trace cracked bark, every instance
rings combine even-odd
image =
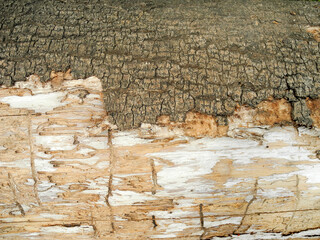
[[[27,0],[20,2],[9,0],[1,7],[0,32],[0,82],[9,85],[16,81],[21,81],[34,72],[45,80],[50,78],[50,71],[65,71],[70,68],[76,78],[94,75],[102,79],[104,84],[106,108],[113,122],[121,129],[135,128],[144,122],[155,123],[160,115],[168,115],[172,121],[183,121],[188,110],[216,116],[220,125],[227,125],[227,117],[233,114],[237,104],[255,106],[269,97],[277,99],[284,98],[293,105],[292,118],[299,125],[309,126],[313,124],[305,99],[318,97],[320,86],[318,29],[320,24],[318,3],[305,1],[260,1],[254,4],[250,1],[241,0],[215,1],[161,1],[145,0],[137,2],[115,1],[50,1],[32,2]]]

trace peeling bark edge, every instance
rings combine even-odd
[[[197,137],[210,136],[212,137],[227,136],[235,137],[238,133],[233,132],[234,129],[244,128],[256,126],[256,127],[263,126],[263,127],[293,125],[297,127],[302,126],[296,122],[295,116],[300,114],[300,119],[306,119],[306,116],[301,115],[302,112],[307,112],[309,121],[307,124],[301,125],[311,128],[311,127],[320,128],[320,111],[318,107],[320,102],[320,95],[316,98],[307,98],[298,102],[291,102],[285,99],[275,99],[271,97],[261,102],[255,106],[242,105],[237,105],[233,113],[229,116],[225,116],[225,120],[221,124],[221,118],[213,115],[208,115],[193,111],[186,112],[186,117],[183,122],[178,122],[170,121],[170,116],[163,115],[158,117],[156,123],[157,125],[167,127],[170,129],[182,129],[187,136]],[[59,91],[64,81],[73,81],[70,76],[70,71],[67,78],[62,77],[67,73],[58,72],[57,74],[61,79],[55,81],[51,80],[46,83],[41,83],[37,75],[31,75],[26,82],[17,82],[13,88],[25,88],[25,84],[35,84],[35,91],[40,83],[41,88],[50,86],[55,91]],[[32,162],[32,149],[30,149],[32,175],[36,180],[37,174],[34,164]],[[111,124],[113,116],[107,115],[108,122],[112,129],[123,130],[119,127]],[[154,194],[158,186],[157,181],[156,170],[153,174],[154,187],[152,191]],[[33,113],[23,114],[30,118],[34,115]],[[143,123],[140,127],[145,128],[149,124]],[[83,101],[81,94],[87,94],[85,91],[78,96]],[[40,200],[36,197],[38,204],[41,204]],[[254,139],[259,138],[259,136],[252,136]],[[61,84],[58,85],[54,84],[57,81]],[[150,163],[151,168],[154,168],[151,161]],[[4,89],[10,89],[11,87],[8,88],[3,86]],[[87,80],[79,79],[84,82]],[[102,81],[98,79],[96,81]]]

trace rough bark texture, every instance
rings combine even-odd
[[[187,112],[191,110],[216,116],[220,125],[227,124],[227,116],[232,115],[237,104],[255,106],[269,97],[288,100],[292,106],[292,118],[299,125],[311,126],[312,122],[305,98],[316,98],[320,90],[319,64],[320,60],[318,37],[320,3],[314,2],[275,0],[251,0],[207,1],[203,0],[175,1],[146,0],[142,1],[82,1],[68,0],[24,1],[7,0],[1,1],[0,18],[0,82],[9,85],[16,81],[24,80],[30,74],[37,74],[47,80],[51,70],[57,71],[71,69],[74,77],[87,77],[93,75],[103,79],[106,108],[115,123],[122,129],[139,127],[142,122],[155,123],[159,116],[168,115],[172,121],[184,121]]]

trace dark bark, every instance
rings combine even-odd
[[[305,30],[309,26],[320,26],[320,4],[316,2],[277,0],[240,0],[218,1],[194,0],[184,1],[180,0],[104,1],[46,0],[42,1],[20,0],[1,1],[0,30],[0,84],[11,84],[35,73],[47,80],[51,70],[62,71],[71,68],[74,76],[83,78],[94,75],[102,79],[104,83],[106,108],[115,123],[122,129],[137,127],[143,122],[155,123],[157,116],[169,114],[172,120],[183,121],[187,111],[193,110],[217,116],[221,124],[225,124],[226,116],[232,114],[237,103],[254,106],[268,97],[285,98],[291,102],[294,109],[292,113],[293,118],[298,124],[309,126],[313,125],[304,99],[317,97],[320,90],[320,64],[319,43]]]

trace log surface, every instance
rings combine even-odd
[[[214,138],[209,137],[195,138],[187,136],[182,129],[145,124],[137,130],[117,131],[108,123],[104,109],[102,87],[99,79],[93,77],[83,80],[66,80],[58,86],[49,82],[43,85],[35,75],[26,82],[20,82],[10,88],[0,88],[0,178],[0,239],[195,239],[271,239],[299,239],[319,236],[320,232],[320,195],[319,161],[320,131],[301,127],[297,129],[291,126],[273,127],[253,125],[249,122],[250,110],[242,120],[233,120],[233,127],[228,130],[227,136]],[[247,121],[247,127],[241,127]]]
[[[313,125],[306,99],[318,97],[320,89],[320,75],[319,71],[320,55],[320,3],[312,1],[270,0],[219,0],[215,1],[199,0],[184,1],[180,0],[146,0],[140,1],[100,0],[45,0],[41,1],[21,0],[2,0],[0,5],[0,82],[9,85],[32,74],[37,74],[46,81],[51,71],[65,71],[70,67],[75,78],[83,78],[95,76],[103,80],[106,108],[112,118],[110,120],[122,129],[138,128],[144,122],[155,124],[159,116],[168,115],[172,121],[185,121],[186,113],[192,110],[217,117],[220,125],[228,124],[227,117],[233,114],[237,104],[255,106],[270,97],[288,100],[292,106],[292,118],[298,125],[309,126]]]

